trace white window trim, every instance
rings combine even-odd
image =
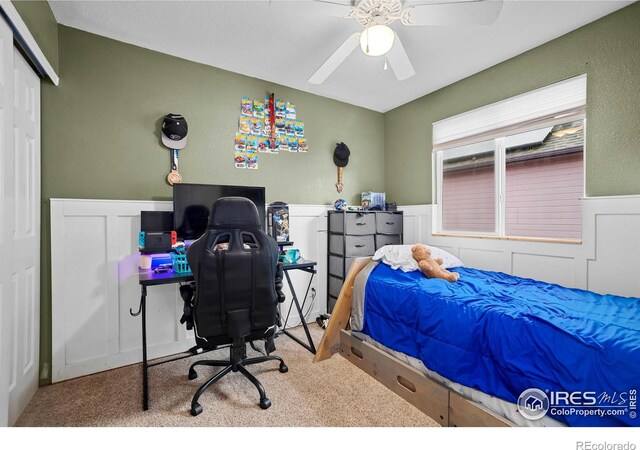
[[[586,120],[585,116],[587,76],[583,74],[542,88],[433,123],[433,152],[432,165],[433,169],[432,186],[434,209],[434,228],[436,234],[465,236],[507,238],[505,227],[506,207],[505,194],[506,164],[505,137],[513,127],[517,127],[523,130],[532,129],[541,125],[555,123],[561,120],[583,119],[586,137]],[[495,232],[486,233],[474,231],[447,230],[443,229],[442,198],[442,188],[443,150],[485,140],[490,136],[494,138],[495,145],[495,171],[496,175],[495,186]],[[586,155],[586,141],[583,145],[583,155]],[[585,170],[583,161],[583,175]]]

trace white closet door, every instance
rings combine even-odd
[[[19,52],[15,48],[13,53],[14,69],[14,122],[13,127],[14,173],[13,250],[12,260],[14,309],[13,333],[10,342],[13,347],[13,356],[11,363],[9,394],[9,423],[14,424],[38,388],[39,380],[40,275],[40,80]]]
[[[2,149],[2,191],[0,210],[2,214],[0,238],[0,267],[1,301],[0,318],[2,342],[0,359],[3,363],[0,393],[0,424],[13,425],[38,388],[40,307],[39,271],[40,227],[40,80],[17,50],[13,49],[13,37],[6,23],[0,21],[2,45],[0,80],[0,126]]]
[[[13,199],[15,189],[13,171],[13,106],[14,85],[13,64],[13,35],[7,24],[0,18],[0,175],[1,179],[0,184],[0,256],[0,290],[0,426],[5,426],[9,424],[9,389],[11,365],[11,336],[14,319],[12,306],[15,301],[13,290],[13,274],[11,264],[11,257],[13,253],[13,244],[12,239],[14,218],[13,217]]]

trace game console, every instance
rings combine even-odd
[[[177,235],[175,231],[149,232],[143,231],[139,233],[139,251],[144,254],[163,253],[170,252],[177,242]]]

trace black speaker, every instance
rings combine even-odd
[[[159,211],[141,211],[141,231],[146,233],[167,232],[173,231],[173,212]]]
[[[283,202],[274,202],[267,205],[267,233],[278,242],[289,242],[289,209],[287,204]]]

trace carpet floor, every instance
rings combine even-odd
[[[79,427],[125,426],[143,427],[147,426],[180,427],[190,426],[207,427],[312,427],[316,426],[337,427],[436,427],[437,423],[337,354],[328,360],[313,365],[311,353],[283,334],[276,339],[277,350],[274,354],[281,356],[290,369],[286,374],[279,373],[277,360],[251,366],[247,369],[261,381],[272,404],[268,410],[261,410],[258,405],[259,395],[254,386],[239,373],[230,373],[212,386],[202,395],[199,401],[205,411],[197,417],[190,416],[190,402],[197,388],[219,369],[210,367],[198,367],[199,378],[190,382],[187,377],[189,366],[196,358],[172,362],[149,369],[150,402],[148,412],[141,411],[141,365],[137,364],[42,387],[38,391],[17,422],[15,426],[42,427],[74,426]],[[228,357],[228,348],[197,357],[208,359],[224,359]],[[314,343],[319,344],[323,331],[317,325],[310,325]],[[303,337],[302,326],[292,330],[293,334]],[[254,351],[248,347],[249,356],[254,356]]]

